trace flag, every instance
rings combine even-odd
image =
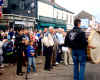
[[[0,6],[0,18],[2,15],[2,6]]]

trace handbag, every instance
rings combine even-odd
[[[47,47],[49,47],[49,41],[48,43],[49,39],[48,41],[48,36],[44,36],[42,40],[43,45]]]

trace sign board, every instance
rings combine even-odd
[[[89,22],[89,20],[87,19],[81,19],[81,28],[88,28]]]
[[[29,27],[34,26],[34,23],[32,22],[25,22],[25,25],[23,25]]]
[[[73,29],[74,26],[69,24],[67,24],[67,30],[69,30]]]
[[[15,24],[18,24],[25,25],[25,22],[21,21],[15,21]]]

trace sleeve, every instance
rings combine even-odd
[[[85,32],[83,32],[81,38],[82,36],[81,40],[82,38],[82,42],[85,48],[86,47],[88,46],[88,42],[86,38]]]
[[[27,47],[27,53],[30,54],[30,49],[31,48]]]
[[[17,46],[18,46],[18,40],[19,42],[18,37],[18,35],[16,35],[15,41],[14,45]]]
[[[62,46],[68,47],[69,39],[68,34],[69,36],[69,31],[65,38],[64,43],[64,45]]]

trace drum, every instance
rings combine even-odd
[[[97,47],[94,49],[88,49],[88,59],[91,59],[92,62],[96,64],[100,63],[100,33],[93,29],[92,29],[88,38],[88,41],[89,45]]]

